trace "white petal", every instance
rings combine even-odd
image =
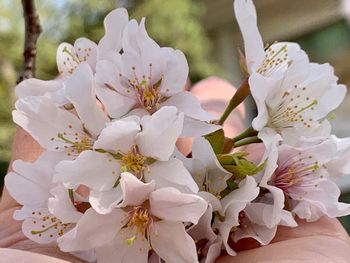
[[[174,106],[180,111],[178,112],[182,112],[187,116],[197,120],[206,121],[210,121],[214,119],[215,117],[211,114],[206,111],[202,108],[198,99],[193,95],[190,92],[184,91],[176,94],[172,96],[160,105],[165,106]]]
[[[239,228],[235,231],[234,236],[234,241],[236,242],[242,239],[247,238],[252,238],[256,240],[261,244],[264,245],[268,245],[275,236],[277,230],[277,226],[270,228],[263,226],[255,224],[251,224],[249,225],[248,225],[243,228]]]
[[[110,213],[113,209],[117,207],[120,202],[122,201],[123,195],[119,184],[118,186],[109,190],[105,191],[99,191],[91,190],[90,193],[89,198],[89,202],[94,210],[100,214],[106,214]]]
[[[40,244],[47,244],[56,241],[59,236],[59,233],[63,234],[71,229],[74,226],[70,224],[65,225],[61,223],[58,219],[49,213],[46,208],[41,208],[43,209],[33,211],[30,217],[26,218],[22,224],[22,231],[26,237]]]
[[[52,182],[52,178],[54,174],[54,167],[62,159],[62,154],[53,152],[45,152],[33,163],[25,162],[17,159],[12,165],[14,172],[9,173],[5,178],[5,186],[13,198],[19,203],[25,206],[29,206],[34,208],[41,207],[46,207],[48,198],[51,197],[50,190],[55,186]]]
[[[165,70],[163,73],[164,76],[161,83],[161,91],[165,96],[169,96],[177,93],[181,91],[184,87],[186,83],[188,76],[189,69],[187,61],[185,55],[179,50],[175,50],[171,48],[161,48],[161,51],[166,59],[166,63]]]
[[[215,154],[210,144],[207,140],[202,137],[197,137],[194,141],[192,148],[192,157],[201,161],[206,167],[206,177],[208,184],[211,193],[218,194],[227,187],[226,181],[228,180],[231,174],[222,167],[217,159]]]
[[[176,222],[159,221],[154,223],[154,227],[150,234],[151,240],[151,244],[153,248],[160,257],[164,260],[169,263],[179,263],[198,262],[195,244],[193,240],[186,232],[183,224]]]
[[[77,56],[76,52],[74,48],[71,44],[65,42],[63,43],[62,43],[58,46],[56,55],[57,65],[58,70],[61,75],[66,77],[71,75],[79,64],[80,62]]]
[[[132,148],[135,144],[135,140],[136,136],[140,131],[141,129],[137,122],[133,121],[116,120],[110,123],[107,127],[103,129],[98,139],[94,144],[94,149],[102,149],[108,151],[115,152],[128,153]]]
[[[259,187],[257,187],[257,185],[255,181],[252,177],[247,176],[244,180],[240,182],[239,187],[239,188],[234,190],[229,194],[222,199],[221,200],[222,206],[225,211],[229,206],[236,206],[236,210],[237,218],[238,221],[238,214],[246,205],[248,203],[252,201],[258,196],[259,192]],[[240,209],[239,208],[239,207],[244,207]]]
[[[22,98],[29,96],[42,96],[46,94],[48,92],[54,92],[62,88],[62,82],[59,80],[52,80],[46,81],[33,78],[29,79],[24,80],[17,85],[15,90],[16,94],[17,97]]]
[[[329,180],[320,181],[314,189],[310,189],[302,199],[298,201],[292,212],[296,213],[300,218],[305,219],[309,222],[314,221],[320,218],[321,216],[326,215],[331,218],[343,216],[350,214],[350,204],[343,203],[337,201],[340,195],[340,191],[337,185],[333,182]]]
[[[215,240],[217,237],[211,226],[212,224],[213,214],[213,210],[211,206],[212,205],[209,205],[206,211],[195,226],[188,231],[188,232],[192,237],[194,240],[198,240],[205,239],[211,242]]]
[[[198,187],[196,183],[189,172],[185,168],[180,160],[176,159],[171,159],[165,162],[158,161],[150,165],[148,170],[144,171],[145,181],[149,182],[153,180],[156,182],[156,188],[169,187],[175,187],[183,192],[194,193],[198,192]]]
[[[83,151],[79,156],[79,157],[72,161],[63,161],[59,163],[56,167],[56,173],[54,177],[54,182],[63,182],[66,187],[71,188],[75,188],[81,184],[87,186],[92,189],[100,191],[103,191],[111,189],[117,180],[120,174],[120,167],[119,163],[115,160],[108,154],[104,154],[92,151]]]
[[[257,26],[257,17],[255,7],[252,0],[234,0],[234,7],[235,15],[242,33],[244,41],[245,50],[245,54],[247,62],[248,69],[255,70],[259,67],[264,58],[265,53],[264,50],[264,44]]]
[[[208,206],[206,201],[200,197],[192,194],[183,194],[178,190],[174,188],[161,188],[151,193],[149,198],[150,202],[150,210],[152,214],[161,219],[170,221],[191,222],[197,224],[199,220],[206,210]]]
[[[58,185],[53,189],[49,192],[54,196],[48,199],[48,208],[51,214],[55,215],[58,219],[60,219],[62,223],[74,223],[78,221],[81,217],[82,213],[78,212],[71,200],[68,193],[68,189],[64,188],[62,185]]]
[[[141,121],[142,132],[138,134],[136,141],[139,148],[140,153],[145,156],[154,158],[158,160],[165,161],[169,159],[175,148],[175,144],[182,130],[183,126],[183,119],[184,117],[182,113],[178,113],[177,109],[174,107],[163,107],[158,111],[151,116],[144,116]]]
[[[122,33],[128,21],[128,14],[126,9],[122,8],[119,8],[112,11],[105,17],[104,22],[105,34],[100,41],[98,45],[98,56],[99,60],[104,59],[108,59],[109,52],[119,52],[121,48],[122,40]]]
[[[185,116],[184,120],[183,129],[181,134],[180,137],[198,137],[206,135],[216,131],[223,128],[221,127],[223,126],[208,123],[208,122],[201,121],[188,117]]]
[[[57,147],[62,148],[66,143],[58,139],[52,140],[52,138],[57,138],[58,133],[67,134],[78,133],[80,136],[85,134],[80,121],[76,116],[65,110],[58,108],[53,101],[45,97],[27,97],[16,102],[16,109],[18,110],[13,111],[13,118],[14,122],[30,133],[33,138],[40,143],[40,145],[49,150],[57,150]]]
[[[147,263],[149,247],[147,240],[139,235],[137,236],[131,245],[127,244],[127,237],[119,235],[111,242],[101,247],[96,248],[97,256],[99,263],[125,263],[129,262],[142,263]]]
[[[71,102],[74,106],[77,112],[85,127],[92,135],[97,136],[105,126],[109,119],[97,105],[95,96],[93,92],[93,74],[90,67],[87,63],[81,63],[74,73],[65,83],[65,92],[66,96]]]
[[[102,102],[106,108],[110,116],[114,118],[118,118],[122,116],[128,112],[137,102],[135,98],[129,97],[119,93],[120,87],[121,85],[118,79],[120,71],[119,66],[115,63],[105,60],[97,62],[95,79],[96,83],[96,93],[98,97]]]
[[[123,200],[121,204],[120,203],[120,207],[132,206],[136,206],[140,205],[149,198],[150,193],[155,189],[155,183],[156,182],[152,181],[149,183],[144,183],[138,179],[132,174],[127,172],[121,174],[121,178],[120,183],[123,194]]]
[[[74,48],[76,53],[78,57],[81,62],[86,61],[90,66],[93,70],[95,70],[97,59],[97,47],[96,43],[86,38],[81,37],[77,39],[74,44]]]
[[[59,246],[61,250],[65,252],[74,251],[86,250],[102,246],[112,241],[115,237],[120,228],[123,226],[122,220],[125,214],[122,210],[118,209],[113,210],[110,214],[106,215],[101,215],[97,213],[92,209],[88,209],[78,223],[75,228],[70,231],[58,239]]]

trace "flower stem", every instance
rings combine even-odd
[[[241,140],[234,143],[234,148],[235,148],[246,145],[254,143],[259,143],[262,141],[256,136],[252,137],[249,137]]]
[[[218,122],[219,125],[223,125],[223,124],[226,120],[232,111],[240,104],[241,104],[250,93],[248,79],[245,79],[238,90],[235,93],[231,99],[224,112],[220,118]]]
[[[237,136],[233,138],[233,142],[237,142],[245,138],[250,137],[256,136],[259,133],[251,127],[250,127],[248,128],[243,132]]]

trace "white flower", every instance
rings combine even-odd
[[[271,151],[267,162],[275,163],[275,169],[272,169],[265,173],[259,186],[267,188],[273,193],[282,192],[287,198],[289,209],[300,217],[309,221],[315,221],[325,214],[331,218],[346,215],[350,213],[350,205],[338,202],[340,191],[336,185],[331,179],[327,165],[337,154],[337,147],[333,140],[326,140],[313,145],[307,144],[300,148],[284,145],[279,146],[277,151]],[[282,195],[278,196],[274,195],[274,202],[283,202]],[[298,146],[303,146],[300,142]]]
[[[104,20],[105,34],[98,45],[92,41],[86,38],[80,38],[75,41],[74,45],[67,43],[62,43],[58,46],[56,58],[57,58],[57,67],[60,75],[56,80],[45,81],[34,78],[22,81],[16,88],[16,95],[20,98],[24,98],[28,96],[47,96],[60,106],[62,106],[69,103],[64,93],[64,87],[63,82],[71,76],[82,62],[86,62],[94,72],[98,60],[105,59],[109,56],[113,56],[114,53],[120,53],[122,42],[122,33],[128,20],[128,15],[126,9],[120,8],[109,13]]]
[[[115,208],[112,212],[106,215],[97,214],[93,209],[88,209],[75,228],[59,239],[59,246],[64,251],[87,250],[95,247],[99,263],[108,262],[147,262],[150,247],[166,262],[198,262],[194,241],[185,231],[184,221],[196,224],[207,208],[207,203],[200,197],[190,194],[184,194],[173,188],[162,188],[155,190],[155,185],[153,181],[147,184],[140,181],[133,175],[129,173],[122,173],[120,182],[123,194],[123,201],[119,208]]]
[[[212,125],[205,123],[215,118],[202,109],[198,101],[191,93],[182,91],[188,76],[188,65],[185,56],[181,51],[168,48],[162,48],[147,35],[143,18],[139,26],[135,20],[131,20],[127,25],[123,34],[123,53],[112,57],[108,60],[103,60],[98,62],[96,70],[96,81],[97,85],[96,92],[99,98],[106,107],[110,116],[114,118],[118,118],[124,115],[134,108],[141,108],[147,113],[152,113],[164,106],[175,106],[186,115],[183,136],[203,135],[221,128],[216,125]]]
[[[192,158],[187,158],[180,153],[177,153],[179,159],[182,160],[186,168],[189,170],[201,191],[206,191],[214,195],[214,196],[218,196],[227,186],[226,181],[231,177],[231,173],[225,170],[220,164],[209,142],[205,139],[201,137],[196,137],[193,143],[192,148]]]
[[[283,72],[293,63],[300,61],[308,62],[308,58],[304,51],[301,50],[298,44],[294,43],[284,42],[271,44],[266,50],[257,25],[257,16],[255,7],[252,0],[234,0],[234,7],[235,15],[242,33],[244,42],[245,54],[247,69],[249,74],[257,73],[264,77],[273,78],[280,78],[283,76]]]
[[[92,149],[92,145],[96,138],[109,120],[108,118],[96,104],[93,92],[93,82],[91,69],[86,63],[82,63],[70,79],[65,82],[65,91],[66,95],[74,106],[79,117],[59,107],[50,99],[44,96],[31,96],[21,99],[16,102],[16,109],[13,113],[13,118],[14,122],[30,133],[33,138],[40,143],[40,145],[46,149],[56,151],[63,151],[67,153],[68,158],[74,157],[86,150]]]
[[[101,133],[101,134],[93,146],[95,151],[91,150],[85,151],[75,161],[64,161],[57,165],[56,170],[55,180],[63,182],[66,187],[75,188],[81,184],[87,186],[91,189],[90,196],[90,201],[93,207],[100,213],[109,213],[120,195],[120,188],[116,187],[118,184],[119,177],[122,171],[129,171],[147,182],[154,180],[157,188],[169,186],[175,187],[185,192],[198,192],[198,187],[190,174],[183,165],[181,161],[171,157],[174,151],[176,141],[182,130],[183,120],[183,114],[178,112],[175,107],[164,107],[151,116],[144,116],[141,120],[137,117],[133,116],[111,122]]]
[[[323,136],[327,137],[330,133],[330,126],[326,118],[328,113],[338,107],[344,98],[346,93],[346,86],[337,84],[337,78],[334,74],[333,68],[328,64],[318,64],[303,62],[298,63],[294,63],[285,71],[283,79],[274,80],[265,78],[258,74],[251,75],[249,81],[252,96],[253,96],[258,108],[258,116],[253,120],[252,125],[256,131],[271,130],[281,135],[285,143],[294,144],[300,136],[309,137]]]
[[[15,211],[14,216],[15,220],[23,220],[22,229],[23,233],[30,239],[38,243],[43,244],[54,242],[59,237],[72,228],[82,215],[74,206],[68,194],[68,189],[64,189],[63,186],[52,183],[52,177],[54,173],[54,167],[62,158],[62,153],[44,152],[35,163],[28,163],[18,160],[14,162],[13,166],[14,172],[9,173],[5,178],[5,184],[12,197],[23,206],[20,210]]]

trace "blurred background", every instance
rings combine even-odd
[[[235,86],[239,86],[242,79],[238,62],[237,49],[242,47],[242,41],[238,27],[233,15],[232,0],[119,0],[115,1],[111,0],[37,0],[36,3],[43,31],[38,42],[37,67],[37,79],[52,79],[57,75],[56,62],[56,49],[60,42],[71,42],[84,35],[97,43],[104,33],[103,18],[108,12],[117,7],[127,7],[131,17],[139,19],[146,15],[146,26],[150,35],[162,46],[171,46],[182,50],[186,55],[190,65],[190,81],[194,83],[209,76],[215,75],[227,79]],[[350,84],[350,0],[255,0],[258,16],[259,28],[266,43],[272,43],[277,40],[298,42],[314,62],[323,63],[328,62],[333,65],[341,83]],[[23,47],[24,25],[21,0],[1,0],[0,7],[0,190],[11,154],[11,144],[15,129],[11,119],[14,100],[14,89],[18,72],[21,68]],[[342,106],[333,113],[331,117],[335,134],[340,137],[350,136],[350,92]],[[350,177],[339,182],[343,194],[341,198],[350,202]],[[350,217],[340,219],[350,232]],[[255,117],[252,111],[249,117]]]

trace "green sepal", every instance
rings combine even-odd
[[[221,130],[218,130],[205,136],[205,137],[209,142],[210,143],[213,150],[216,154],[219,154],[223,152],[224,148],[225,141],[225,137],[223,129],[219,129]]]

